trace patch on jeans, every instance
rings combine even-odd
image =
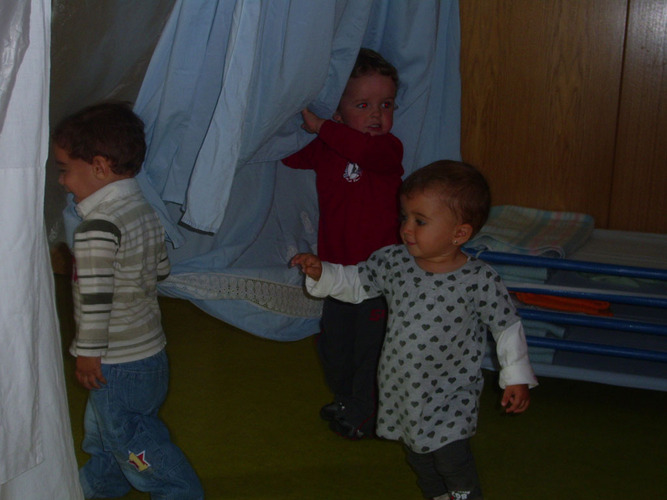
[[[450,499],[453,500],[467,500],[471,492],[469,491],[453,491],[455,492],[450,492]]]
[[[140,473],[146,470],[150,467],[150,463],[146,461],[145,455],[145,451],[143,451],[137,455],[129,450],[129,458],[128,463],[132,464]]]

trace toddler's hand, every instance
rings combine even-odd
[[[301,127],[309,133],[313,133],[318,134],[322,125],[326,121],[321,118],[306,108],[307,109],[302,110],[302,115],[304,122]]]
[[[527,384],[519,384],[517,385],[510,385],[505,388],[501,404],[505,410],[506,413],[522,413],[529,407],[530,399],[529,388]]]
[[[89,390],[100,388],[100,384],[106,384],[106,380],[103,375],[101,369],[101,357],[90,357],[78,356],[76,359],[76,369],[75,374],[77,379],[82,386]]]
[[[316,255],[309,253],[300,253],[293,257],[290,262],[290,267],[299,266],[302,272],[314,280],[318,281],[320,279],[322,272],[322,262]]]

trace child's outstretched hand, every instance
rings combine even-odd
[[[505,388],[501,402],[502,407],[505,408],[505,413],[522,413],[529,407],[530,399],[529,388],[527,384],[520,384],[516,385],[509,385]]]
[[[301,253],[296,255],[291,259],[290,264],[292,267],[299,266],[302,272],[314,280],[318,281],[320,279],[322,272],[322,262],[316,255],[309,253]]]
[[[309,133],[319,134],[320,129],[325,120],[321,118],[306,108],[307,109],[302,110],[302,115],[304,122],[301,127]]]

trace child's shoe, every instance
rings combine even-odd
[[[320,417],[324,420],[330,422],[334,420],[340,416],[345,410],[345,406],[339,402],[335,401],[324,406],[320,410]]]
[[[339,417],[329,422],[329,426],[331,430],[340,436],[352,440],[356,440],[372,438],[374,437],[374,429],[373,422],[366,421],[359,425],[355,425],[343,418]]]

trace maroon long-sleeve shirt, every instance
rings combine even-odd
[[[403,169],[402,165],[403,147],[399,139],[391,134],[373,136],[359,132],[345,125],[328,120],[322,126],[317,138],[296,153],[281,161],[292,168],[315,170],[319,203],[318,255],[322,260],[345,265],[355,264],[368,258],[373,251],[390,244],[399,243],[399,215],[398,190],[402,181]]]

